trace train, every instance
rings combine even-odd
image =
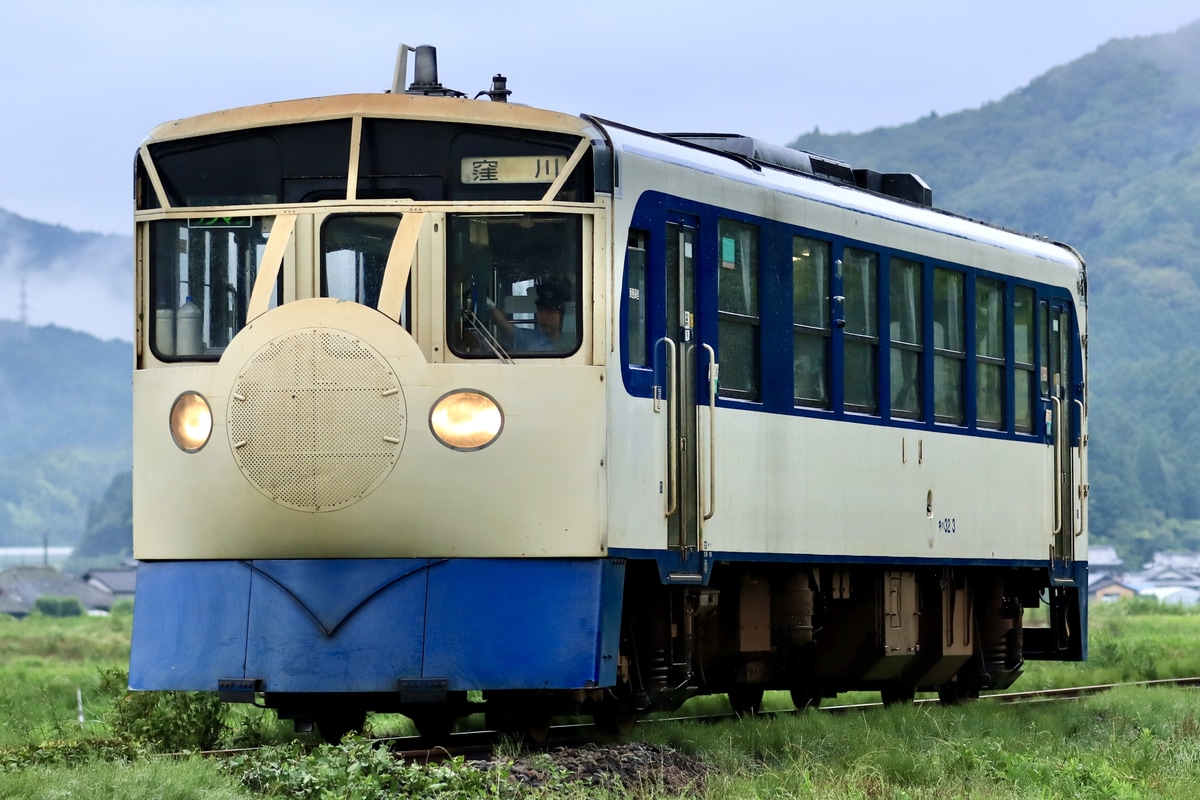
[[[755,713],[767,691],[786,691],[799,709],[852,689],[876,692],[890,705],[927,691],[952,704],[1013,684],[1029,660],[1084,660],[1087,651],[1087,285],[1084,259],[1070,246],[938,209],[918,174],[887,173],[729,133],[655,133],[611,120],[517,105],[502,74],[473,98],[439,83],[435,48],[401,46],[391,91],[285,101],[202,114],[155,127],[135,157],[134,557],[139,560],[129,688],[215,692],[228,703],[255,703],[331,740],[362,727],[369,712],[403,713],[429,738],[445,737],[467,714],[540,741],[556,718],[589,714],[602,731],[623,735],[647,712],[674,709],[695,695],[724,694],[734,712]]]

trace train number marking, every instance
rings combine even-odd
[[[940,532],[947,533],[954,533],[956,530],[956,518],[943,518],[938,521],[938,528]]]

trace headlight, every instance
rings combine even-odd
[[[497,438],[503,428],[503,415],[497,403],[489,396],[473,390],[456,390],[440,398],[430,412],[430,426],[436,438],[447,447],[464,451],[477,450],[487,446]]]
[[[170,429],[172,437],[177,445],[186,452],[193,453],[203,448],[211,435],[213,422],[211,410],[208,403],[200,394],[193,392],[186,392],[177,397],[170,411]]]

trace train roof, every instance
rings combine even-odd
[[[217,111],[171,121],[157,126],[147,135],[148,143],[271,125],[354,117],[399,118],[435,121],[469,120],[480,124],[517,128],[533,128],[574,134],[595,139],[600,134],[588,118],[513,103],[481,101],[458,97],[438,97],[397,93],[363,93],[281,101]]]
[[[854,172],[871,172],[853,169],[847,164],[813,154],[763,144],[752,139],[731,134],[657,134],[599,118],[596,123],[603,126],[618,153],[653,160],[811,200],[839,208],[1025,254],[1083,271],[1086,267],[1080,254],[1068,245],[1034,234],[1027,234],[932,206],[925,202],[862,187],[855,182]],[[781,156],[779,150],[793,155]]]

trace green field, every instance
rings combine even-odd
[[[1200,781],[1200,693],[1188,689],[1127,687],[1083,700],[1016,706],[984,702],[951,708],[930,704],[834,714],[774,715],[715,723],[642,724],[631,739],[674,751],[702,766],[703,775],[689,790],[659,782],[652,770],[631,786],[601,789],[572,781],[572,772],[544,754],[531,757],[541,779],[531,787],[508,776],[531,771],[515,744],[500,755],[500,766],[482,769],[454,761],[433,769],[400,764],[360,739],[338,747],[320,746],[259,711],[225,713],[204,695],[128,695],[120,689],[129,648],[130,618],[127,613],[105,618],[0,618],[0,798],[99,797],[139,798],[362,797],[635,797],[996,798],[1056,797],[1103,798],[1195,797]],[[1200,613],[1173,613],[1142,601],[1092,608],[1087,664],[1032,664],[1013,690],[1200,676]],[[156,753],[213,744],[229,745],[271,743],[264,751],[219,760]],[[404,721],[393,716],[371,719],[372,732],[404,732]],[[691,703],[695,711],[723,709],[720,697]],[[767,707],[787,708],[786,695],[772,695]],[[872,701],[864,694],[838,699]],[[505,769],[513,758],[523,766]]]

